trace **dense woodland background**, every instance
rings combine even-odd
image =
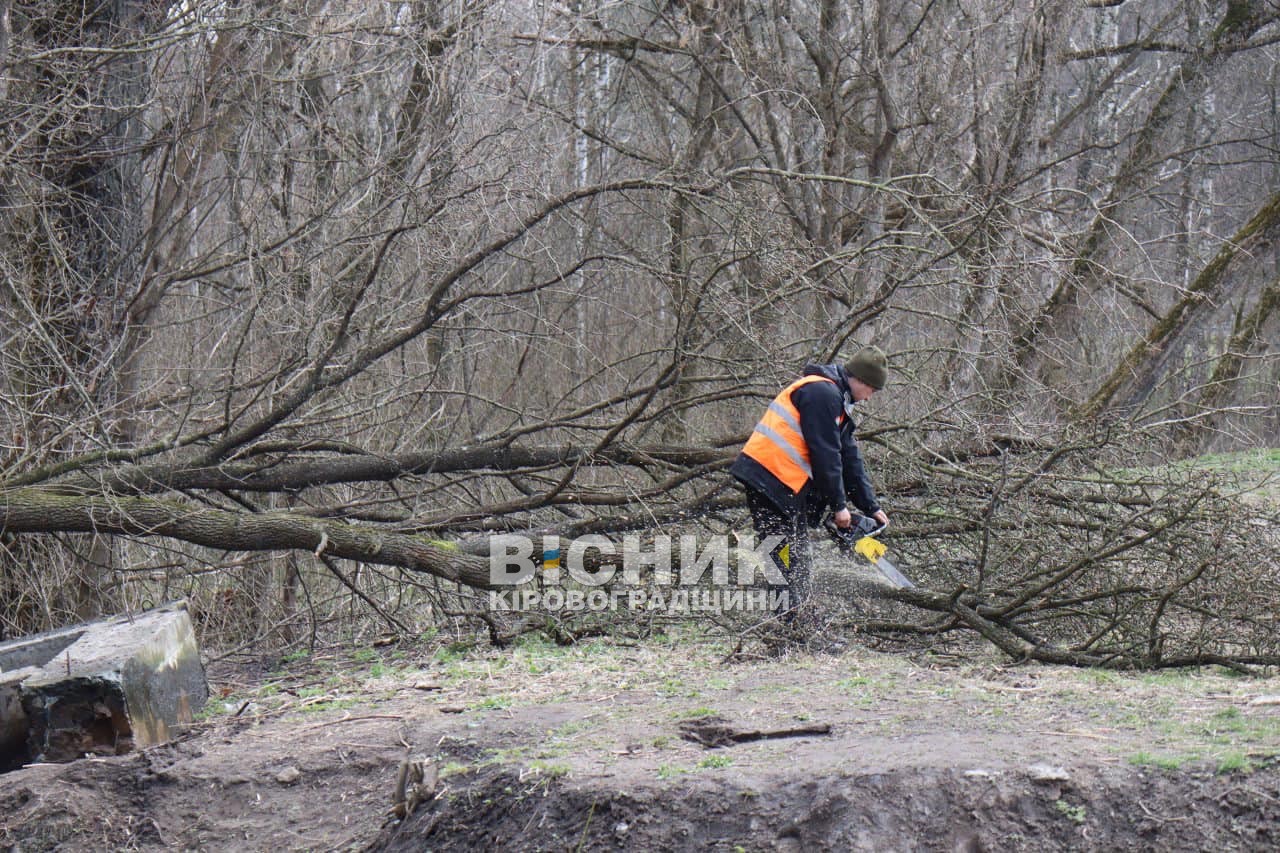
[[[1280,5],[1276,0],[979,0],[723,0],[719,2],[371,2],[367,0],[0,0],[0,631],[6,636],[187,594],[210,643],[271,648],[353,632],[495,625],[466,587],[484,576],[487,531],[597,532],[747,529],[740,493],[724,471],[767,400],[804,364],[874,342],[891,354],[892,385],[867,406],[862,445],[895,527],[889,543],[935,598],[887,604],[854,620],[863,632],[933,636],[972,627],[1005,650],[1093,663],[1277,662],[1276,508],[1235,495],[1257,484],[1165,463],[1200,454],[1279,445]]]

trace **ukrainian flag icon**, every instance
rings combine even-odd
[[[560,568],[561,558],[559,549],[544,551],[542,557],[542,565],[544,570],[556,569]]]

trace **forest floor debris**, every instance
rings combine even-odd
[[[0,850],[162,849],[471,849],[479,845],[540,849],[696,846],[708,849],[1042,849],[1114,846],[1246,848],[1275,843],[1280,819],[1280,708],[1253,701],[1276,693],[1276,681],[1211,669],[1127,674],[1045,666],[1006,666],[994,658],[883,654],[855,646],[839,656],[800,654],[748,663],[724,663],[727,645],[710,639],[660,637],[635,643],[604,640],[567,648],[531,639],[506,650],[420,644],[292,659],[269,671],[225,663],[211,667],[211,712],[178,742],[127,756],[92,758],[66,765],[38,765],[0,776]],[[429,760],[438,775],[435,797],[401,821],[391,812],[397,773],[410,754]],[[680,737],[699,718],[747,732],[829,727],[828,733],[710,748]]]

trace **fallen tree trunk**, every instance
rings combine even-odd
[[[1273,561],[1280,548],[1276,519],[1232,496],[1239,485],[1214,483],[1204,471],[1138,469],[1108,429],[1097,436],[1065,436],[1043,445],[1000,445],[995,456],[896,453],[909,467],[894,471],[895,480],[923,484],[909,494],[893,487],[895,524],[885,542],[917,589],[900,590],[869,580],[856,593],[872,612],[847,625],[858,632],[938,637],[959,633],[978,634],[1012,659],[1115,668],[1149,668],[1217,663],[1234,666],[1280,665],[1280,646],[1274,616],[1280,592]],[[290,512],[259,512],[234,495],[161,497],[79,493],[61,484],[0,489],[0,536],[96,532],[139,539],[166,538],[224,552],[294,551],[315,554],[359,597],[394,627],[399,621],[362,591],[358,572],[339,574],[332,560],[393,567],[454,583],[457,590],[512,590],[517,581],[491,575],[492,537],[457,538],[463,528],[445,526],[414,531]],[[655,580],[655,539],[695,531],[724,538],[734,525],[745,529],[739,493],[722,474],[706,492],[685,491],[641,501],[623,515],[600,517],[587,505],[568,505],[577,515],[517,513],[481,521],[488,525],[525,523],[522,559],[531,568],[542,562],[543,532],[563,543],[588,533],[615,537],[578,553],[588,573],[618,562],[627,549],[615,541],[621,531],[642,529],[642,583],[701,591],[707,580]],[[519,610],[489,597],[464,596],[439,606],[443,614],[487,624],[493,638],[554,624],[563,638],[630,625],[653,627],[656,605],[636,612],[615,605],[606,613]],[[713,558],[730,565],[735,584],[755,584],[769,556],[722,543],[709,559],[705,540],[696,538],[696,554],[669,548],[672,573],[680,573],[683,560],[695,575]],[[560,583],[541,572],[528,590]],[[636,575],[622,574],[612,584],[635,583]],[[772,604],[751,618],[768,621]],[[604,582],[594,577],[581,585],[593,589]]]
[[[243,513],[150,498],[64,495],[38,488],[0,490],[0,533],[100,533],[139,537],[166,537],[215,549],[250,551],[294,550],[423,572],[477,589],[489,587],[489,559],[462,552],[451,542],[369,528],[285,512]]]
[[[490,538],[473,539],[465,549],[458,543],[288,512],[247,513],[145,497],[67,495],[44,489],[0,489],[0,534],[99,533],[141,538],[164,537],[223,551],[308,551],[322,558],[336,558],[421,572],[477,590],[509,588],[508,584],[496,584],[491,580]],[[749,550],[735,547],[726,549],[727,568],[735,574],[758,575],[763,567],[760,557]],[[584,553],[583,568],[590,573],[619,559],[596,549]],[[672,571],[681,571],[681,551],[674,551],[671,560]],[[532,555],[534,563],[541,563],[542,553]]]

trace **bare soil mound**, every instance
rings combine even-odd
[[[1134,768],[1076,768],[1062,780],[1038,779],[1035,770],[980,772],[912,767],[880,773],[805,777],[784,767],[773,777],[749,786],[707,777],[679,785],[625,789],[554,781],[534,787],[511,772],[492,772],[383,833],[372,848],[392,851],[506,849],[537,850],[787,850],[944,851],[1085,849],[1168,850],[1265,850],[1280,846],[1280,771],[1273,767],[1245,780],[1208,773],[1150,773]]]

